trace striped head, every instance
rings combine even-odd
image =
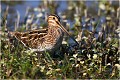
[[[64,32],[70,36],[73,40],[74,41],[79,45],[77,41],[73,38],[65,28],[61,25],[60,21],[60,17],[56,15],[51,15],[47,17],[49,18],[47,20],[49,27],[55,27],[59,28]]]
[[[60,17],[56,15],[49,15],[47,20],[48,24],[48,25],[55,26],[59,26],[58,23],[59,21],[60,23]]]

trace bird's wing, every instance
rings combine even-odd
[[[42,39],[47,33],[48,29],[39,29],[41,30],[36,30],[25,32],[11,32],[9,33],[13,36],[15,36],[15,38],[22,42],[25,46],[33,48],[36,48],[34,47],[38,45],[38,43],[35,43],[35,40],[39,40],[37,39],[41,40],[42,40]],[[34,45],[33,46],[33,44],[34,44]]]

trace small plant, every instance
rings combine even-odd
[[[113,3],[109,1],[99,1],[97,4],[99,5],[97,9],[99,10],[97,11],[96,12],[94,8],[96,4],[92,1],[94,5],[92,5],[89,9],[86,5],[84,1],[68,1],[68,9],[67,9],[62,13],[60,17],[62,18],[63,24],[63,25],[70,30],[71,35],[73,35],[79,43],[79,46],[73,43],[73,44],[68,42],[70,39],[65,35],[64,41],[63,41],[62,45],[57,52],[52,54],[48,52],[40,53],[35,52],[25,47],[21,42],[17,40],[13,37],[9,35],[9,21],[8,17],[9,11],[9,7],[7,7],[5,11],[2,11],[1,28],[0,34],[1,36],[0,41],[1,39],[0,47],[1,45],[1,58],[0,62],[1,66],[0,73],[1,71],[1,79],[47,79],[45,78],[52,79],[118,79],[120,78],[120,74],[119,73],[120,69],[119,60],[120,62],[119,53],[119,35],[118,37],[119,31],[119,23],[118,25],[119,19],[119,10],[120,10],[118,6],[114,5],[114,0]],[[15,23],[15,30],[22,31],[30,30],[35,29],[39,26],[47,25],[42,17],[47,17],[43,15],[45,14],[46,9],[50,9],[51,13],[56,13],[56,8],[57,10],[59,6],[57,2],[52,1],[45,4],[44,0],[42,3],[44,2],[44,4],[40,4],[40,5],[43,9],[39,12],[39,7],[38,9],[27,9],[26,12],[28,12],[25,17],[25,19],[23,23],[19,22],[20,16],[19,11],[16,16],[17,20]],[[39,16],[31,14],[31,13],[35,13],[36,10],[40,13]],[[73,24],[69,25],[71,24],[65,21],[70,20]],[[39,19],[41,24],[37,23]],[[46,6],[47,8],[43,7]]]

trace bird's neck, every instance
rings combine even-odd
[[[61,36],[63,33],[61,29],[59,27],[55,26],[49,26],[48,29],[48,35],[50,35],[56,37]]]

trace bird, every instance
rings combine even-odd
[[[78,45],[78,43],[69,33],[61,24],[60,21],[60,17],[58,15],[52,14],[53,15],[49,15],[47,19],[48,26],[46,27],[48,28],[42,29],[34,30],[23,32],[17,32],[19,31],[12,32],[8,32],[18,40],[23,43],[23,45],[29,48],[29,49],[35,51],[33,52],[37,52],[50,51],[51,52],[56,50],[61,46],[64,34],[65,33],[67,33]]]

